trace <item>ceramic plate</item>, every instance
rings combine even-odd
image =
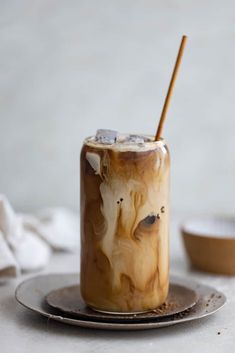
[[[168,296],[165,303],[158,308],[152,311],[141,313],[128,314],[116,313],[116,314],[100,312],[95,311],[87,307],[80,294],[80,286],[78,285],[70,286],[51,291],[45,298],[47,303],[52,307],[70,316],[76,317],[79,319],[88,319],[92,321],[127,322],[147,321],[172,315],[182,312],[194,306],[199,298],[195,291],[187,287],[171,282]]]
[[[208,316],[214,313],[222,307],[226,301],[224,294],[209,286],[186,280],[175,277],[171,278],[171,282],[191,289],[197,292],[199,298],[196,304],[185,312],[178,314],[144,322],[105,322],[83,319],[78,319],[57,311],[51,309],[45,301],[45,297],[52,291],[60,288],[74,285],[78,280],[78,274],[49,274],[35,277],[27,280],[20,284],[16,290],[16,298],[18,302],[27,308],[48,318],[68,324],[88,328],[114,330],[139,330],[157,328],[168,326],[193,320]]]

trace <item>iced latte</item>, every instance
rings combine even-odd
[[[169,175],[170,163],[168,150],[164,140],[154,141],[153,137],[130,135],[119,135],[111,131],[98,131],[97,135],[86,139],[81,154],[81,293],[88,306],[100,311],[126,313],[142,312],[154,309],[164,302],[168,293],[169,277],[168,231],[169,215]]]

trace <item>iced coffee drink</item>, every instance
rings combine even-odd
[[[168,294],[169,276],[168,232],[169,204],[169,175],[170,163],[168,150],[164,140],[154,141],[154,137],[116,134],[112,131],[98,131],[96,136],[87,138],[84,143],[81,154],[81,293],[87,305],[94,309],[107,312],[129,313],[142,312],[154,309],[164,302]]]

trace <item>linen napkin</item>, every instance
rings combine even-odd
[[[0,281],[15,277],[23,271],[34,271],[43,268],[47,263],[53,251],[75,251],[79,247],[78,226],[78,218],[73,212],[63,208],[48,208],[41,211],[34,215],[28,214],[16,213],[13,209],[8,200],[4,195],[0,195]]]

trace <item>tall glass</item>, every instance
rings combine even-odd
[[[168,294],[169,276],[168,230],[169,226],[169,178],[170,162],[168,149],[164,140],[156,141],[151,137],[144,136],[145,143],[136,143],[125,141],[125,137],[121,138],[114,144],[97,143],[94,137],[86,138],[81,153],[81,276],[80,281],[82,297],[89,306],[96,310],[117,313],[132,313],[148,311],[156,308],[164,302]]]

